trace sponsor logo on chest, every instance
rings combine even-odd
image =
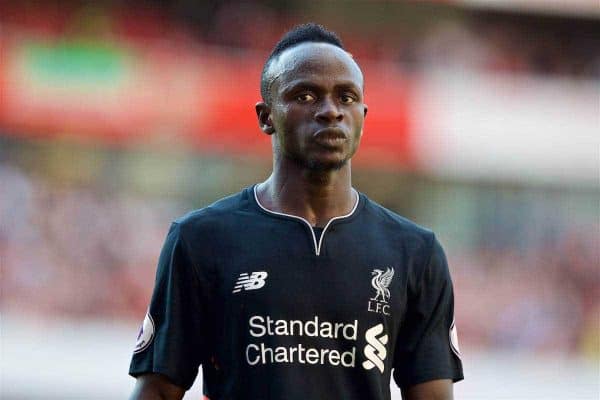
[[[243,290],[247,291],[260,289],[265,286],[268,275],[267,271],[257,271],[250,274],[246,273],[242,273],[240,274],[232,291],[232,293],[238,293]]]
[[[365,337],[367,344],[364,349],[364,355],[367,360],[362,363],[364,369],[369,370],[376,367],[383,374],[386,365],[384,364],[387,354],[387,349],[385,346],[388,342],[388,335],[384,332],[384,328],[383,324],[379,324],[367,330]]]
[[[368,306],[367,311],[386,315],[390,316],[390,306],[388,302],[391,296],[389,286],[394,276],[394,268],[388,268],[385,270],[375,268],[372,273],[371,285],[375,291],[374,297],[370,298],[368,302]]]
[[[254,340],[246,346],[245,358],[248,365],[253,366],[285,363],[294,364],[327,365],[336,367],[355,368],[357,364],[358,353],[356,344],[359,339],[359,321],[356,319],[350,322],[335,322],[324,320],[317,315],[309,320],[295,320],[275,319],[269,316],[255,315],[250,317],[248,322],[249,334]],[[382,322],[366,330],[364,338],[366,345],[363,350],[364,361],[360,365],[366,370],[376,369],[383,375],[386,364],[388,336]],[[279,337],[296,338],[296,341],[287,340],[286,345],[274,345],[273,339]],[[307,337],[328,340],[304,341],[302,337]],[[335,342],[334,346],[328,347]]]
[[[316,314],[311,318],[306,319],[296,318],[277,318],[267,314],[248,316],[248,341],[245,346],[244,357],[247,365],[254,367],[271,364],[293,364],[318,365],[347,368],[359,368],[379,374],[384,374],[388,361],[388,333],[384,323],[363,325],[359,318],[342,321],[329,320]],[[369,282],[365,279],[364,284],[370,283],[369,291],[363,293],[367,299],[367,311],[387,316],[391,315],[390,286],[394,277],[394,267],[373,268]],[[268,279],[274,279],[265,270],[264,271],[243,272],[238,275],[232,290],[233,295],[245,291],[258,291],[269,284]]]

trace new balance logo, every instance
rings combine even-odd
[[[388,341],[387,333],[377,338],[384,330],[383,324],[379,324],[367,330],[365,335],[366,337],[367,344],[364,349],[364,355],[368,361],[363,361],[363,366],[366,370],[370,370],[376,367],[383,373],[385,368],[384,361],[387,355],[387,351],[385,346]]]
[[[243,290],[254,290],[262,288],[265,284],[268,273],[264,271],[260,271],[256,272],[252,272],[250,276],[248,273],[241,273],[232,292],[233,293],[237,293]]]

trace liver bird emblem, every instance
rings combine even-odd
[[[385,272],[379,269],[374,269],[372,273],[373,277],[371,283],[373,287],[376,291],[376,296],[370,299],[374,301],[379,301],[386,302],[390,297],[390,292],[388,288],[394,275],[394,268],[387,268]]]

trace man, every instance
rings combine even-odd
[[[138,378],[132,399],[181,399],[202,366],[205,396],[211,400],[237,399],[252,400],[389,400],[391,371],[406,400],[443,400],[452,399],[452,382],[463,378],[454,328],[452,286],[443,251],[432,233],[374,203],[351,187],[351,159],[358,147],[367,110],[363,100],[363,74],[336,35],[317,25],[307,24],[288,32],[274,49],[263,70],[261,85],[262,102],[255,105],[260,129],[272,137],[273,171],[268,180],[173,222],[159,261],[155,290],[131,361],[130,374]]]

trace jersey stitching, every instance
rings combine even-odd
[[[327,229],[333,221],[351,216],[356,210],[360,202],[360,196],[356,190],[352,189],[355,194],[356,192],[356,199],[355,203],[353,207],[349,213],[344,215],[335,217],[330,219],[324,227],[319,240],[317,244],[316,236],[313,228],[311,224],[305,219],[299,216],[278,212],[270,210],[263,206],[260,202],[258,198],[257,191],[257,184],[253,188],[254,197],[256,202],[261,209],[268,213],[281,216],[290,217],[301,221],[306,224],[309,228],[312,236],[315,253],[318,257],[320,255],[321,247]]]

